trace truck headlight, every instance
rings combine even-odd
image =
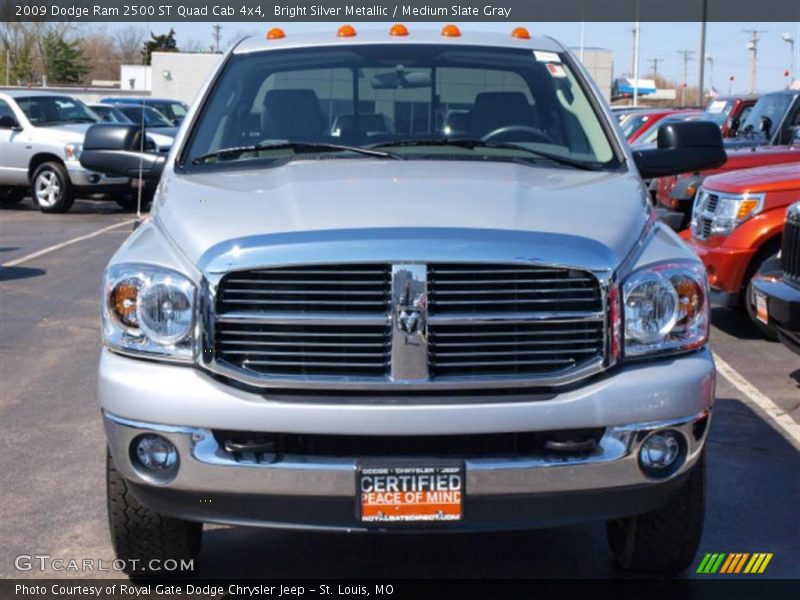
[[[697,195],[693,209],[691,228],[696,237],[712,236],[726,236],[731,234],[733,230],[745,221],[761,212],[764,205],[765,194],[726,194],[704,190]]]
[[[64,149],[67,160],[79,160],[82,150],[82,144],[67,144]]]
[[[110,348],[130,352],[166,356],[174,359],[190,361],[193,355],[196,291],[194,284],[181,274],[157,267],[142,265],[119,265],[110,268],[106,273],[104,287],[104,341]]]
[[[624,355],[631,357],[661,353],[671,353],[690,350],[703,346],[708,341],[709,320],[708,287],[704,269],[693,263],[673,263],[653,266],[636,272],[629,276],[623,284],[624,328]]]

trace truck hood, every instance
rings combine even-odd
[[[83,143],[87,130],[93,123],[76,123],[74,124],[68,124],[34,128],[31,132],[31,139],[33,139],[50,142],[57,142],[66,144],[71,143]]]
[[[190,261],[209,273],[256,265],[342,261],[529,260],[603,270],[614,269],[633,248],[650,214],[645,188],[636,174],[584,171],[493,162],[457,161],[395,161],[358,158],[292,162],[280,167],[195,174],[166,174],[153,210],[154,218]]]

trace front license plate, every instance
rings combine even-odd
[[[769,318],[768,313],[768,309],[767,300],[766,296],[762,294],[757,291],[754,291],[754,301],[756,312],[756,316],[758,320],[768,325]]]
[[[464,484],[464,465],[404,466],[360,465],[357,474],[357,501],[360,520],[365,523],[442,522],[461,521],[463,512]]]

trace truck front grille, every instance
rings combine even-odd
[[[605,299],[598,279],[592,272],[546,265],[434,263],[428,264],[360,264],[297,266],[230,272],[221,278],[216,288],[213,321],[209,322],[205,356],[217,372],[257,386],[292,389],[357,389],[398,390],[552,386],[597,372],[603,367],[606,338]]]
[[[787,217],[783,233],[780,264],[782,273],[788,278],[800,281],[800,220],[795,220]]]
[[[692,232],[695,238],[703,240],[708,239],[712,234],[712,227],[715,214],[719,201],[719,196],[713,193],[703,192],[697,196],[696,202],[697,204],[694,209],[694,217],[692,225]]]

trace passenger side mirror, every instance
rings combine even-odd
[[[166,162],[165,156],[142,151],[148,147],[143,128],[136,124],[100,123],[92,126],[87,130],[80,159],[81,165],[86,169],[114,176],[130,177],[147,181],[158,181]]]
[[[633,152],[634,160],[642,178],[647,179],[714,168],[722,165],[727,160],[720,129],[715,123],[703,121],[669,123],[658,128],[657,149],[637,150]]]
[[[21,128],[17,120],[13,116],[9,115],[4,115],[0,117],[0,129],[20,130]]]

